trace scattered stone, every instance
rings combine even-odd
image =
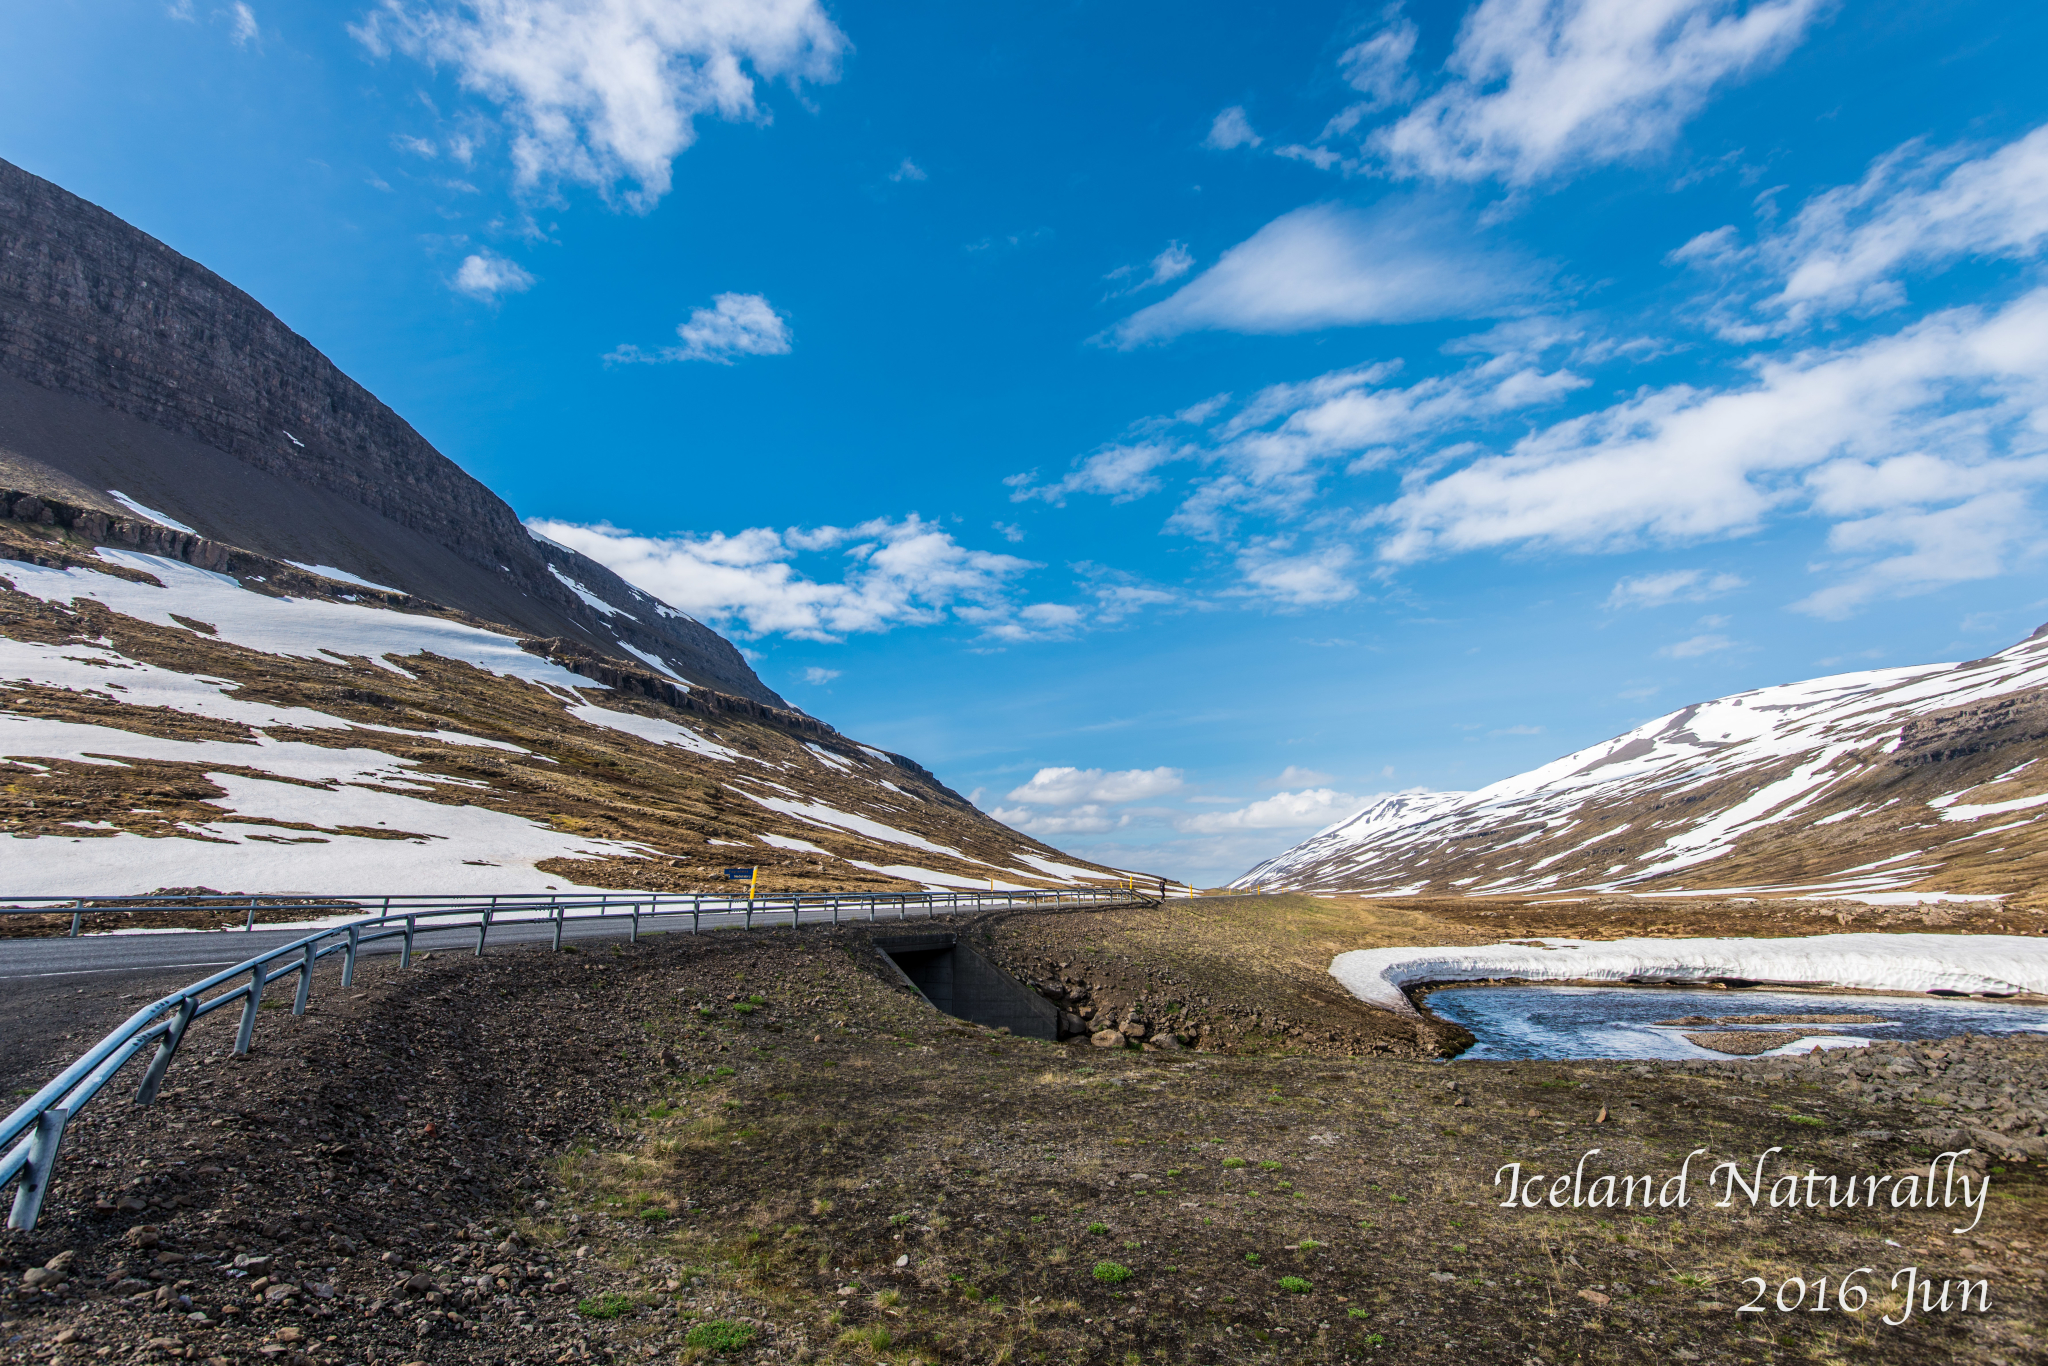
[[[1611,1302],[1611,1297],[1598,1291],[1588,1288],[1582,1288],[1577,1292],[1579,1297],[1587,1301],[1597,1308],[1606,1308]]]
[[[1125,1041],[1125,1037],[1119,1029],[1106,1029],[1092,1035],[1090,1041],[1095,1047],[1110,1048],[1122,1047]]]

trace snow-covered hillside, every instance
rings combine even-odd
[[[483,894],[601,887],[675,892],[719,888],[724,865],[762,865],[765,890],[1050,886],[1108,877],[990,820],[910,761],[857,744],[807,716],[667,681],[620,660],[603,664],[610,686],[508,634],[446,612],[391,609],[351,582],[300,575],[279,592],[280,571],[238,553],[242,578],[164,556],[87,543],[48,527],[0,519],[0,837],[0,895],[125,894],[196,885],[229,892],[421,892]]]
[[[1844,896],[2013,894],[2035,888],[2048,872],[2048,843],[2040,839],[2048,798],[2048,626],[2025,641],[1986,659],[1844,674],[1747,692],[1684,708],[1620,736],[1475,792],[1392,794],[1250,871],[1235,886],[1402,895],[1521,895],[1571,891],[1744,892]]]

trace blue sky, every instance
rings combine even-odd
[[[910,754],[1011,823],[1093,857],[1219,882],[1386,789],[1482,786],[1694,700],[1820,673],[1986,654],[2046,620],[2039,491],[2048,474],[2048,89],[2039,78],[2048,10],[2007,4],[1485,0],[1475,5],[821,4],[811,0],[395,0],[337,5],[100,0],[0,13],[0,154],[111,209],[246,287],[536,523],[735,636],[772,687],[855,736]]]

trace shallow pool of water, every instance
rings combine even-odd
[[[1947,998],[1718,989],[1547,986],[1491,986],[1434,990],[1427,999],[1432,1012],[1471,1031],[1479,1041],[1460,1060],[1597,1058],[1726,1059],[1731,1055],[1697,1046],[1683,1035],[1724,1030],[1784,1030],[1800,1037],[1770,1053],[1804,1053],[1815,1047],[1855,1046],[1886,1039],[1931,1039],[1970,1033],[2048,1033],[2048,1006]],[[1776,1015],[1877,1015],[1884,1023],[1767,1025],[1661,1024],[1683,1017]]]

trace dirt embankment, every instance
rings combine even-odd
[[[1703,1065],[1457,1064],[1309,1054],[1295,1035],[1245,1034],[1225,1053],[1058,1046],[999,1035],[939,1016],[884,978],[860,930],[647,939],[575,955],[524,949],[428,961],[408,973],[374,962],[353,994],[324,990],[307,1019],[266,1011],[250,1061],[215,1060],[230,1022],[209,1019],[159,1107],[138,1113],[110,1095],[75,1127],[42,1228],[1,1242],[13,1296],[2,1304],[5,1361],[489,1363],[613,1360],[1206,1362],[1237,1361],[1820,1360],[2017,1362],[2039,1354],[2048,1194],[2037,1164],[2000,1161],[1985,1219],[1961,1236],[1955,1210],[1719,1209],[1697,1197],[1684,1209],[1501,1208],[1495,1173],[1508,1162],[1552,1178],[1597,1147],[1590,1169],[1672,1175],[1690,1149],[1846,1174],[1924,1169],[1927,1125],[2042,1072],[2039,1043],[1913,1046],[1859,1075],[1784,1061]],[[1076,934],[1107,959],[1150,965],[1156,913],[1078,913],[988,922],[990,940],[1060,949]],[[1289,963],[1316,929],[1299,926],[1224,970],[1187,958],[1219,1018],[1287,998]],[[1832,1277],[1877,1266],[1867,1311],[1738,1315],[1757,1277]],[[1989,1311],[1918,1314],[1894,1328],[1893,1270],[1988,1280]],[[1332,1029],[1301,997],[1304,1030]]]

